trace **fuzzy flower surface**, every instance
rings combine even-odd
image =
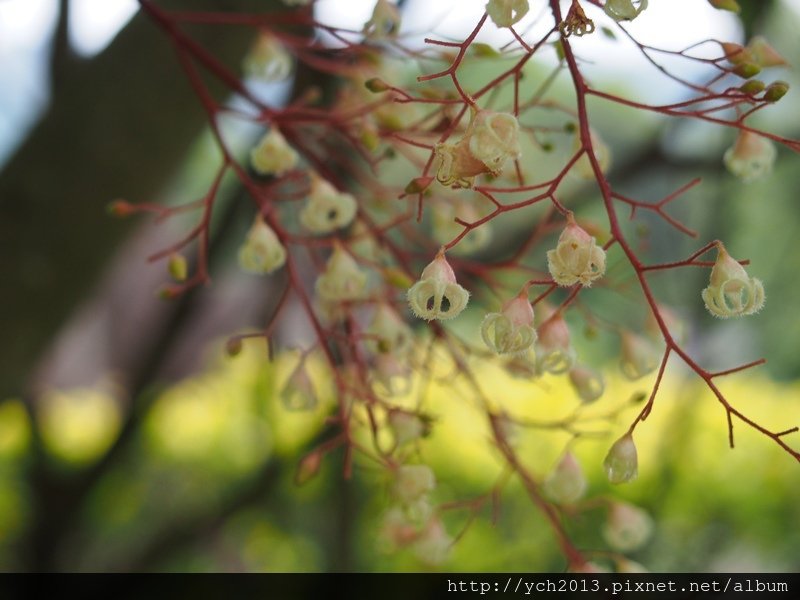
[[[429,321],[435,319],[444,320],[454,318],[463,311],[469,301],[469,292],[457,283],[454,271],[446,260],[444,254],[441,250],[436,257],[423,271],[418,281],[408,290],[407,297],[412,312],[418,317]]]
[[[573,217],[569,214],[567,226],[560,235],[556,248],[547,252],[548,268],[553,279],[559,286],[571,286],[579,283],[587,288],[605,273],[606,263],[606,255],[604,249],[595,243],[595,239],[576,223]]]
[[[327,234],[339,229],[346,227],[353,221],[357,210],[357,202],[351,194],[339,191],[327,181],[317,176],[312,176],[310,193],[308,199],[299,216],[300,223],[308,230],[317,234]]]
[[[484,342],[492,351],[498,354],[516,354],[524,352],[530,348],[538,338],[533,325],[534,319],[534,312],[525,291],[505,304],[500,313],[490,313],[486,315],[481,326],[481,335]]]
[[[750,277],[740,263],[731,257],[723,245],[719,243],[717,259],[712,269],[709,286],[703,290],[701,295],[706,307],[711,314],[720,318],[750,315],[762,309],[765,299],[765,295],[762,282],[758,279]]]
[[[257,216],[248,233],[244,243],[240,248],[238,254],[238,261],[241,268],[245,271],[257,274],[268,274],[282,267],[286,263],[287,253],[274,231],[261,217]]]
[[[281,176],[295,167],[299,161],[299,157],[295,150],[291,147],[284,137],[276,128],[272,128],[269,132],[264,135],[255,147],[251,150],[250,161],[253,168],[259,175],[266,175]]]
[[[488,173],[496,176],[500,174],[507,160],[519,158],[521,154],[519,142],[519,124],[515,116],[509,113],[480,110],[474,112],[463,138],[454,144],[445,143],[437,144],[434,151],[441,161],[437,173],[437,180],[445,186],[472,187],[476,175]]]

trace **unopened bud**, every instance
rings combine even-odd
[[[365,86],[370,92],[377,93],[388,91],[390,87],[386,82],[379,78],[371,78],[365,82]]]
[[[637,450],[633,440],[632,436],[629,432],[617,440],[610,449],[604,460],[604,467],[608,478],[610,482],[616,484],[628,482],[634,480],[638,475],[638,459]]]
[[[607,521],[602,530],[603,536],[607,543],[614,549],[621,552],[628,552],[640,548],[651,536],[653,528],[653,521],[645,511],[633,505],[622,502],[614,502],[610,507]]]
[[[754,79],[746,81],[742,86],[738,87],[744,93],[752,95],[759,93],[765,89],[766,85],[763,81]]]
[[[107,205],[107,213],[112,216],[123,218],[129,216],[135,212],[133,205],[126,201],[122,200],[115,200]]]
[[[314,478],[318,474],[322,461],[322,453],[318,451],[315,451],[310,454],[306,455],[298,464],[294,480],[297,485],[302,485]]]
[[[168,270],[170,274],[176,281],[181,282],[186,280],[188,273],[188,266],[186,258],[182,254],[174,253],[169,257]]]
[[[789,90],[789,84],[784,81],[776,81],[768,86],[763,97],[767,102],[776,102],[782,98]]]
[[[746,62],[736,66],[733,70],[733,73],[745,79],[749,79],[749,78],[754,76],[761,72],[761,68],[758,64],[751,62]]]
[[[228,339],[225,346],[225,350],[226,354],[230,357],[234,357],[240,354],[243,348],[243,343],[241,338],[237,337],[233,337]]]
[[[419,177],[412,179],[406,186],[404,191],[408,194],[413,194],[420,193],[427,189],[432,182],[434,178],[431,176],[427,176],[423,177]]]
[[[555,502],[561,504],[572,504],[583,497],[588,483],[579,464],[571,452],[567,452],[544,482],[544,489],[548,496]]]

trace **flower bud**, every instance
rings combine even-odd
[[[496,26],[501,28],[510,27],[521,20],[525,16],[529,10],[529,4],[528,0],[489,0],[485,8],[489,16]]]
[[[354,219],[357,209],[357,203],[352,195],[336,190],[328,181],[312,174],[311,183],[311,188],[307,203],[301,211],[299,217],[301,224],[311,232],[319,234],[326,234],[349,225]]]
[[[298,464],[295,476],[295,483],[298,485],[302,485],[314,478],[318,474],[322,461],[322,453],[318,451],[315,451],[302,458]]]
[[[653,341],[627,330],[622,330],[621,335],[621,359],[620,366],[623,374],[631,380],[639,379],[656,369],[662,360],[662,353]]]
[[[721,42],[720,44],[727,60],[734,65],[740,65],[746,63],[752,63],[755,59],[749,49],[744,47],[739,44],[728,42]]]
[[[610,507],[607,520],[602,530],[603,536],[609,546],[618,551],[625,552],[636,550],[642,546],[651,536],[653,529],[653,521],[647,513],[638,507],[622,502],[613,502]]]
[[[430,176],[425,176],[423,177],[418,177],[411,180],[406,186],[404,191],[408,194],[415,194],[420,193],[424,191],[429,187],[432,182],[434,178]]]
[[[484,342],[492,351],[498,354],[516,354],[524,352],[532,346],[536,340],[537,335],[533,325],[534,319],[534,313],[525,290],[504,305],[501,313],[490,313],[486,315],[481,326],[481,335]]]
[[[385,81],[381,79],[376,77],[367,80],[364,84],[365,86],[370,92],[377,93],[388,91],[391,87]]]
[[[368,40],[383,40],[395,36],[399,30],[401,20],[399,11],[397,6],[385,0],[378,0],[372,14],[371,18],[364,24],[363,33]]]
[[[761,36],[756,36],[750,42],[747,47],[758,65],[763,68],[779,66],[785,66],[789,63]]]
[[[421,499],[434,489],[436,485],[436,481],[433,471],[426,465],[402,465],[397,469],[392,487],[392,494],[401,504],[412,504]]]
[[[764,91],[766,85],[763,81],[759,80],[755,80],[751,79],[742,84],[739,88],[742,92],[747,94],[754,95]]]
[[[398,409],[390,411],[388,415],[388,423],[398,446],[427,436],[430,431],[430,421],[415,413],[408,412]]]
[[[463,138],[455,144],[437,144],[434,151],[441,161],[437,173],[437,180],[444,185],[458,187],[471,187],[475,176],[486,173],[496,176],[500,174],[507,159],[518,159],[521,153],[519,142],[519,124],[515,116],[509,113],[499,113],[487,110],[478,110],[472,113],[472,118]]]
[[[617,21],[634,20],[648,5],[648,0],[607,0],[604,9],[607,15]]]
[[[466,307],[470,293],[457,283],[454,272],[445,258],[444,254],[441,250],[435,258],[423,271],[419,280],[408,290],[407,297],[411,310],[417,317],[427,320],[437,319],[444,320],[456,317]]]
[[[352,256],[336,241],[333,251],[326,265],[325,271],[318,277],[315,286],[315,290],[320,299],[330,302],[342,302],[358,300],[364,297],[367,285],[367,274],[359,268]]]
[[[775,81],[767,87],[763,97],[767,102],[776,102],[789,92],[789,84],[784,81]]]
[[[392,307],[385,303],[380,303],[377,307],[366,332],[369,337],[368,345],[373,353],[380,354],[387,354],[404,355],[410,348],[413,335],[410,328]]]
[[[562,286],[571,286],[577,283],[588,287],[605,273],[605,252],[585,230],[579,227],[570,213],[567,225],[560,235],[556,248],[547,252],[548,266],[549,271],[555,282]]]
[[[736,13],[740,13],[740,7],[737,0],[708,0],[710,4],[714,7],[718,9],[725,10]]]
[[[168,271],[175,281],[181,282],[185,281],[188,275],[188,265],[185,256],[179,253],[174,253],[169,257],[168,267]]]
[[[279,39],[273,34],[266,32],[262,32],[251,49],[245,57],[243,64],[244,74],[250,77],[266,81],[279,81],[287,78],[291,73],[293,66],[293,59]]]
[[[701,295],[706,307],[712,315],[722,318],[750,315],[760,310],[763,306],[765,299],[763,285],[760,280],[748,276],[743,266],[729,255],[724,246],[720,243],[718,247],[718,256],[711,273],[709,286],[703,290]]]
[[[638,475],[638,461],[637,450],[631,434],[627,433],[616,441],[610,449],[604,460],[604,468],[609,481],[614,484],[618,484],[628,482],[636,479]]]
[[[298,164],[299,156],[277,129],[273,127],[269,132],[264,135],[256,146],[251,150],[250,161],[253,168],[258,174],[280,176],[292,169]]]
[[[274,231],[261,217],[257,215],[248,233],[244,243],[239,249],[238,258],[239,266],[245,271],[257,274],[268,274],[282,267],[286,263],[287,253]]]
[[[601,397],[604,391],[605,384],[601,374],[585,366],[577,365],[572,368],[569,372],[569,376],[570,382],[580,398],[582,402],[587,403],[593,402]]]
[[[243,342],[241,337],[236,336],[228,339],[225,346],[225,350],[226,354],[230,357],[234,357],[238,355],[242,352],[243,346]]]
[[[548,372],[552,374],[561,374],[570,370],[576,362],[576,353],[570,342],[570,335],[568,325],[561,315],[557,313],[551,316],[546,317],[538,329],[538,338],[535,345],[536,364],[538,372]]]
[[[751,62],[745,62],[740,64],[733,68],[732,72],[738,76],[747,79],[756,75],[761,72],[761,67],[757,63]]]
[[[572,504],[581,499],[587,489],[587,482],[579,463],[571,452],[566,452],[557,465],[544,482],[544,490],[553,501],[559,504]]]

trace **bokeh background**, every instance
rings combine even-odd
[[[0,387],[0,570],[385,571],[430,569],[409,552],[386,552],[378,534],[388,498],[386,475],[365,465],[344,481],[340,454],[331,455],[316,478],[298,487],[294,473],[298,459],[327,434],[323,420],[332,403],[322,369],[315,380],[324,400],[313,413],[286,413],[277,397],[296,357],[280,354],[271,362],[264,343],[250,342],[234,361],[221,352],[228,333],[261,327],[274,305],[281,280],[263,281],[238,273],[233,256],[253,211],[234,181],[225,183],[213,240],[212,285],[167,304],[154,294],[166,278],[163,264],[149,264],[145,257],[184,231],[189,219],[162,224],[111,219],[104,208],[114,198],[177,204],[202,195],[218,160],[199,105],[181,75],[168,42],[129,0],[0,0]],[[615,421],[601,423],[599,437],[576,446],[598,506],[571,518],[569,528],[579,546],[602,553],[603,498],[624,499],[644,507],[657,522],[653,539],[632,557],[654,571],[793,571],[800,567],[800,465],[765,437],[738,425],[736,450],[728,449],[724,412],[700,382],[673,360],[653,414],[638,434],[640,478],[621,489],[607,485],[600,465],[607,447],[632,419],[652,377],[633,383],[619,380],[614,336],[576,335],[581,356],[608,368],[608,392],[594,408],[598,414],[629,404]],[[701,240],[721,238],[736,257],[746,257],[768,292],[764,311],[741,321],[719,322],[706,314],[698,297],[708,274],[699,268],[656,278],[656,292],[685,322],[688,350],[710,368],[724,368],[765,356],[767,365],[723,380],[722,387],[732,404],[768,427],[783,429],[800,423],[800,284],[799,157],[781,148],[772,176],[745,185],[723,170],[721,157],[735,133],[690,121],[668,121],[599,103],[590,107],[595,125],[615,153],[611,181],[630,196],[655,199],[698,175],[704,181],[670,209],[699,231]],[[444,519],[452,536],[463,532],[443,568],[451,570],[561,570],[565,566],[547,525],[516,482],[511,482],[493,523],[490,509],[448,511]],[[677,48],[710,36],[739,42],[761,33],[796,67],[800,62],[800,3],[796,0],[742,0],[742,19],[714,11],[700,0],[651,0],[651,9],[630,28],[644,40]],[[501,465],[478,411],[456,383],[428,389],[426,405],[438,423],[419,451],[440,480],[433,499],[442,503],[479,496],[491,488]],[[681,99],[621,41],[597,34],[579,49],[594,59],[586,72],[611,90],[652,101]],[[576,407],[575,393],[558,378],[522,381],[487,365],[479,372],[508,409],[537,419],[560,418]],[[428,29],[433,9],[437,32],[458,36],[476,21],[483,2],[404,2],[404,32]],[[629,225],[650,260],[676,260],[697,246],[646,214]],[[238,28],[192,28],[192,34],[229,64],[237,64],[253,38]],[[543,476],[558,458],[567,436],[525,431],[517,448]],[[800,101],[794,88],[782,102],[757,116],[759,127],[800,138]],[[318,18],[358,29],[371,13],[372,2],[317,1]],[[610,320],[642,309],[637,297],[597,294],[597,310]],[[263,1],[169,0],[163,6],[239,10],[263,10]],[[323,83],[308,72],[297,83],[254,87],[276,106],[303,86]],[[225,125],[231,144],[245,152],[259,130],[239,122]],[[592,191],[575,186],[573,202],[592,214]],[[526,77],[545,77],[553,65],[533,60]],[[290,339],[299,322],[289,313],[278,335]],[[459,326],[470,337],[481,315],[475,310]],[[798,84],[797,71],[783,69],[774,77]],[[489,30],[481,41],[499,43],[501,33]],[[702,68],[686,74],[702,80]]]

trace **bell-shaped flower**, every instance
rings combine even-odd
[[[658,345],[653,340],[624,329],[621,333],[621,357],[620,366],[623,374],[630,380],[636,380],[655,370],[661,362],[663,353]]]
[[[455,273],[447,261],[441,249],[436,257],[423,271],[418,281],[408,290],[407,297],[411,309],[414,315],[425,320],[431,320],[435,319],[444,320],[454,318],[463,311],[468,302],[469,292],[456,282]]]
[[[364,25],[363,32],[367,39],[374,40],[381,40],[395,36],[399,30],[401,21],[400,13],[396,5],[386,0],[378,0],[371,17]]]
[[[414,465],[402,465],[396,470],[394,479],[391,490],[393,497],[402,504],[407,505],[414,503],[426,496],[436,488],[436,481],[434,473],[427,465],[416,464]]]
[[[529,12],[529,4],[528,0],[489,0],[485,7],[488,15],[498,28],[510,27],[520,21]]]
[[[411,347],[413,333],[410,328],[393,307],[385,303],[379,303],[376,308],[374,315],[366,331],[368,338],[368,346],[374,354],[393,354],[397,356],[404,356]]]
[[[350,254],[337,242],[323,272],[317,279],[315,286],[316,293],[321,300],[331,302],[342,302],[358,300],[364,297],[367,284],[367,274],[361,270]]]
[[[544,481],[544,491],[553,501],[559,504],[572,504],[581,499],[587,489],[587,481],[579,463],[571,452],[566,452],[554,469]]]
[[[653,521],[647,512],[633,505],[623,502],[613,502],[610,506],[607,520],[602,530],[603,537],[611,548],[620,552],[629,552],[639,549],[650,537],[653,531]]]
[[[607,0],[604,9],[607,15],[617,21],[627,21],[635,19],[639,14],[647,8],[648,4],[648,0]]]
[[[620,438],[613,444],[605,458],[603,463],[606,474],[610,482],[616,484],[628,482],[637,478],[638,474],[638,455],[636,447],[631,434],[627,433]]]
[[[571,213],[568,216],[568,223],[559,238],[556,248],[547,252],[548,268],[553,279],[559,286],[571,286],[577,283],[588,287],[605,273],[606,261],[606,254],[602,247],[596,244],[595,239],[576,223]]]
[[[492,351],[498,354],[516,354],[524,352],[530,348],[536,340],[537,336],[534,326],[534,312],[527,295],[526,289],[516,297],[505,303],[500,313],[490,313],[486,315],[481,326],[481,335],[483,340]]]
[[[536,365],[538,371],[554,374],[561,374],[570,370],[575,364],[577,357],[576,353],[571,344],[569,328],[566,322],[558,312],[545,318],[538,329],[538,338],[535,345]]]
[[[304,411],[313,410],[318,405],[318,399],[314,387],[302,360],[299,365],[292,372],[286,384],[280,393],[280,398],[282,403],[287,410],[296,411]]]
[[[601,374],[588,367],[580,365],[575,365],[569,372],[569,380],[582,402],[587,403],[593,402],[601,397],[604,392],[605,387],[605,383]]]
[[[326,234],[348,226],[354,219],[357,209],[357,202],[351,194],[337,191],[328,181],[312,174],[311,183],[311,189],[306,203],[299,215],[299,219],[302,225],[311,232],[318,234]]]
[[[750,277],[740,263],[730,256],[723,245],[719,242],[717,259],[712,269],[709,286],[703,290],[701,295],[706,307],[712,315],[723,318],[753,314],[762,308],[765,300],[765,295],[763,285],[760,280]]]
[[[767,174],[771,171],[777,156],[777,152],[773,143],[769,140],[757,134],[747,131],[741,131],[735,143],[724,154],[723,161],[728,171],[745,182],[753,181]]]
[[[509,113],[500,113],[487,110],[478,110],[473,113],[471,121],[462,139],[455,144],[439,143],[434,150],[441,161],[437,173],[437,180],[444,185],[458,187],[472,187],[475,176],[486,173],[496,176],[500,174],[507,159],[518,159],[521,153],[519,142],[519,124],[515,116]]]
[[[274,231],[261,217],[257,216],[247,235],[244,243],[240,248],[238,254],[238,261],[241,268],[246,271],[258,274],[268,274],[282,267],[286,263],[287,253]]]
[[[250,161],[253,168],[259,175],[267,175],[280,176],[294,168],[298,164],[299,156],[277,129],[274,127],[264,135],[255,147],[251,150]]]
[[[600,168],[601,172],[606,173],[610,167],[611,163],[611,151],[609,147],[595,131],[591,130],[590,135],[592,150]],[[585,152],[575,163],[569,172],[580,179],[587,180],[592,180],[596,177],[588,155]],[[576,135],[573,144],[572,152],[577,152],[581,149],[582,143],[580,135]]]
[[[266,81],[279,81],[287,78],[291,73],[293,66],[293,59],[279,39],[273,34],[266,32],[262,32],[251,49],[245,57],[243,64],[244,73],[249,77]]]

